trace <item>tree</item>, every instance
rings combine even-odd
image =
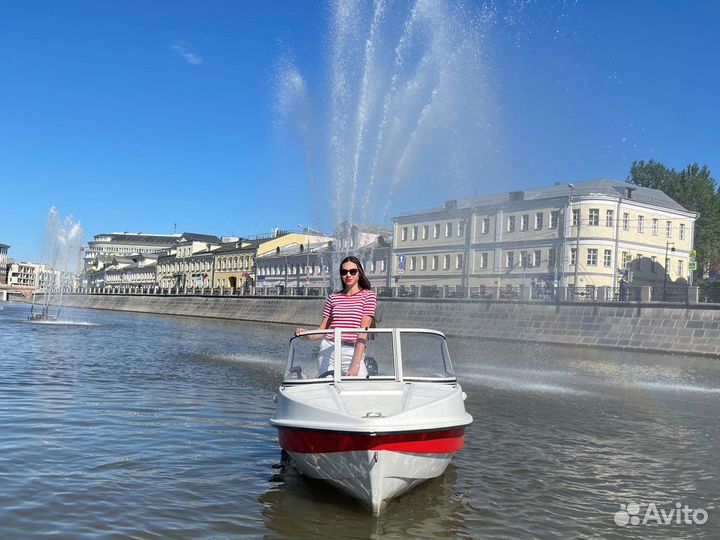
[[[697,251],[698,268],[702,269],[716,258],[720,252],[720,196],[715,180],[706,164],[702,167],[695,163],[678,172],[650,159],[648,162],[640,161],[633,162],[627,182],[642,186],[661,190],[688,210],[699,213],[695,226],[695,247]]]

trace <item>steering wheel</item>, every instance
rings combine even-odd
[[[334,374],[334,370],[329,370],[317,376],[319,377],[316,378],[325,378]]]

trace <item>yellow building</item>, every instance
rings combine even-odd
[[[627,275],[635,286],[663,284],[667,270],[667,283],[686,283],[697,215],[685,209],[661,191],[607,179],[600,179],[499,194],[459,201],[448,201],[443,207],[394,218],[393,285],[444,285],[465,287],[544,286],[616,286],[622,275]]]
[[[282,248],[294,245],[303,246],[303,250],[308,244],[315,243],[328,242],[333,240],[333,237],[320,234],[309,229],[305,232],[299,233],[287,233],[259,241],[257,251],[257,256],[261,256],[273,252],[277,252],[278,248]]]
[[[237,241],[224,243],[214,251],[214,287],[248,290],[255,282],[254,276],[255,268],[255,259],[258,242],[239,239]]]

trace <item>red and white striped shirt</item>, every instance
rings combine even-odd
[[[363,316],[375,317],[377,302],[376,294],[372,291],[367,289],[363,289],[352,295],[348,295],[344,293],[333,293],[328,296],[322,316],[331,318],[329,329],[359,328],[362,320]],[[357,334],[343,334],[343,341],[355,342],[357,338]]]

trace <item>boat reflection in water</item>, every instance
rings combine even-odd
[[[392,507],[377,518],[363,512],[358,512],[357,500],[333,488],[327,482],[302,476],[294,466],[283,467],[281,472],[272,479],[273,486],[258,498],[263,510],[264,525],[269,532],[268,537],[295,538],[376,538],[382,536],[398,538],[412,537],[433,538],[453,537],[453,531],[462,530],[464,521],[469,518],[471,512],[461,486],[457,468],[451,463],[443,475],[425,482],[393,502]]]
[[[302,474],[329,482],[362,502],[374,515],[379,515],[390,499],[404,493],[425,480],[439,476],[445,471],[454,453],[463,447],[465,427],[472,423],[472,417],[464,409],[464,394],[454,375],[443,334],[437,331],[422,329],[337,329],[332,331],[312,331],[292,339],[284,379],[277,396],[277,411],[271,422],[278,430],[280,445],[290,456]],[[344,349],[358,338],[366,343],[364,362],[368,365],[365,377],[349,377],[343,374],[338,362],[331,371],[320,373],[320,349],[317,338],[324,337],[333,345],[335,358],[340,358]]]

